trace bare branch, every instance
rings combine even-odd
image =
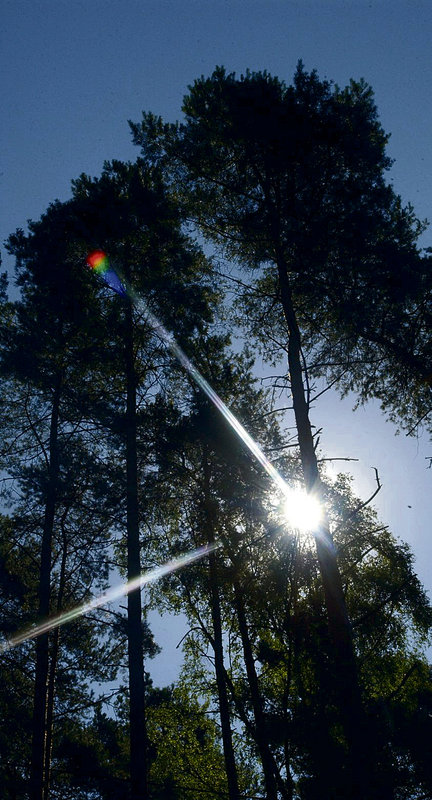
[[[364,508],[371,503],[378,493],[382,487],[379,477],[378,471],[376,467],[371,467],[374,469],[377,483],[377,488],[367,500],[359,504],[336,528],[333,532],[333,534],[340,530],[342,526],[346,524],[347,521],[351,519],[355,516]]]
[[[327,462],[327,461],[331,462],[336,461],[354,461],[358,462],[360,459],[356,458],[346,457],[333,457],[331,458],[325,458],[317,459],[318,463]]]

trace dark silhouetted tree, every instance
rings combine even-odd
[[[131,124],[135,143],[141,145],[144,155],[161,167],[176,187],[188,216],[208,239],[221,245],[224,253],[251,276],[243,295],[246,329],[255,335],[266,354],[275,357],[275,340],[281,343],[281,354],[286,353],[305,487],[322,501],[323,493],[309,413],[308,371],[306,366],[331,325],[347,353],[339,368],[349,373],[354,336],[377,345],[375,315],[365,312],[364,302],[377,306],[381,318],[390,313],[385,275],[403,271],[406,278],[420,268],[420,256],[415,242],[422,229],[410,209],[405,209],[383,176],[391,164],[385,152],[387,138],[380,125],[370,89],[365,83],[352,81],[344,91],[318,78],[315,72],[307,74],[300,63],[291,87],[266,73],[247,73],[239,79],[218,67],[211,77],[197,80],[184,100],[185,123],[175,126],[166,125],[149,113],[140,124]],[[352,634],[328,519],[325,515],[315,540],[325,596],[334,663],[334,688],[339,694],[339,707],[351,760],[351,774],[346,790],[353,797],[369,797],[368,782],[373,780],[367,728],[362,706]],[[391,338],[391,323],[383,336],[387,350],[395,358],[399,347]],[[352,305],[341,303],[340,291],[346,286]],[[388,380],[384,370],[377,379],[377,394],[380,382]],[[428,335],[422,318],[423,343]],[[312,353],[303,349],[310,342]],[[381,351],[375,349],[375,363]],[[357,384],[363,381],[357,370]],[[405,340],[404,354],[410,350]]]

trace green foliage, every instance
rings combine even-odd
[[[194,800],[198,797],[226,798],[226,782],[216,726],[208,714],[208,710],[188,693],[185,687],[156,689],[149,686],[147,701],[148,729],[151,765],[149,782],[150,796],[156,800]],[[115,707],[115,715],[108,715],[96,707],[93,718],[85,724],[64,720],[60,727],[53,760],[53,797],[80,798],[96,797],[105,800],[123,799],[128,793],[128,755],[129,749],[128,726],[125,699],[120,694]]]
[[[60,727],[53,756],[52,793],[55,798],[77,798],[84,800],[90,797],[95,797],[101,800],[120,800],[128,794],[128,748],[127,731],[113,718],[108,716],[96,707],[93,719],[86,724],[82,720],[74,722],[65,719]]]
[[[175,800],[194,800],[199,797],[207,798],[227,798],[227,791],[222,754],[219,745],[216,725],[207,714],[207,708],[187,694],[184,688],[176,688],[167,700],[155,706],[150,706],[148,718],[149,726],[149,736],[156,755],[150,771],[150,779],[151,793],[154,798],[171,798]]]

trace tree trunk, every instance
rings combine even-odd
[[[128,636],[129,704],[130,736],[130,766],[131,800],[144,800],[148,797],[147,776],[147,742],[145,700],[143,640],[141,593],[139,588],[128,595],[127,612]],[[125,329],[125,354],[127,399],[126,412],[127,531],[127,577],[129,581],[141,575],[137,459],[136,385],[133,332],[133,313],[132,306],[129,302],[126,308]]]
[[[223,748],[228,787],[229,800],[240,800],[240,793],[233,745],[227,689],[225,679],[221,614],[217,563],[215,553],[211,552],[209,556],[209,576],[213,633],[213,646],[215,658],[215,670],[218,696]],[[208,544],[212,545],[215,541],[209,482],[209,470],[207,460],[204,456],[203,465],[203,470],[205,485],[205,524],[207,531],[207,538]]]
[[[60,627],[57,627],[52,633],[51,658],[50,656],[47,686],[46,736],[46,740],[44,758],[44,775],[43,800],[48,800],[50,791],[50,776],[53,738],[54,705],[55,695],[55,685],[60,644]],[[56,608],[57,615],[62,611],[66,577],[67,547],[66,537],[63,534],[63,547],[60,572],[58,594]]]
[[[41,548],[41,557],[39,575],[38,604],[38,616],[40,620],[47,619],[50,610],[52,541],[55,513],[59,467],[58,446],[58,431],[61,385],[61,379],[58,375],[54,393],[50,424],[48,480]],[[30,800],[43,800],[46,780],[45,768],[46,764],[47,700],[49,665],[49,632],[36,637],[36,661],[33,710],[31,763],[30,772]]]
[[[241,587],[236,579],[233,580],[235,604],[242,644],[245,664],[255,721],[255,738],[262,766],[266,791],[266,800],[277,800],[278,796],[274,760],[268,744],[265,726],[265,720],[261,695],[259,690],[258,679],[255,668],[252,650],[248,632]]]
[[[334,654],[335,673],[334,680],[335,696],[339,699],[341,715],[351,759],[352,784],[349,789],[351,798],[366,798],[371,765],[367,742],[366,722],[361,699],[351,628],[344,597],[343,589],[327,515],[323,514],[323,521],[315,535],[315,540],[324,591],[329,630]],[[286,264],[279,257],[278,269],[282,306],[289,333],[288,360],[294,411],[298,435],[300,453],[306,489],[320,500],[323,495],[303,382],[301,359],[301,338],[293,306]]]
[[[47,687],[46,720],[46,729],[44,755],[44,770],[43,793],[43,800],[48,800],[50,791],[50,777],[53,735],[53,719],[54,713],[55,683],[58,659],[60,634],[60,628],[58,627],[53,631],[51,653],[49,664]]]

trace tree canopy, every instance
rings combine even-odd
[[[306,71],[300,61],[291,86],[265,72],[249,72],[239,77],[218,67],[210,77],[196,80],[183,101],[184,123],[169,126],[151,114],[144,114],[142,123],[131,123],[133,138],[148,159],[164,167],[189,215],[208,239],[219,243],[228,258],[252,270],[243,299],[247,309],[243,319],[269,350],[275,337],[283,342],[277,312],[281,292],[274,265],[283,257],[288,272],[311,375],[328,377],[344,391],[355,390],[363,401],[375,396],[390,415],[413,433],[420,421],[429,425],[431,360],[430,323],[430,254],[422,252],[417,243],[427,223],[417,220],[412,205],[405,205],[385,177],[392,163],[386,153],[387,135],[381,127],[371,87],[362,81],[352,81],[343,89]]]

